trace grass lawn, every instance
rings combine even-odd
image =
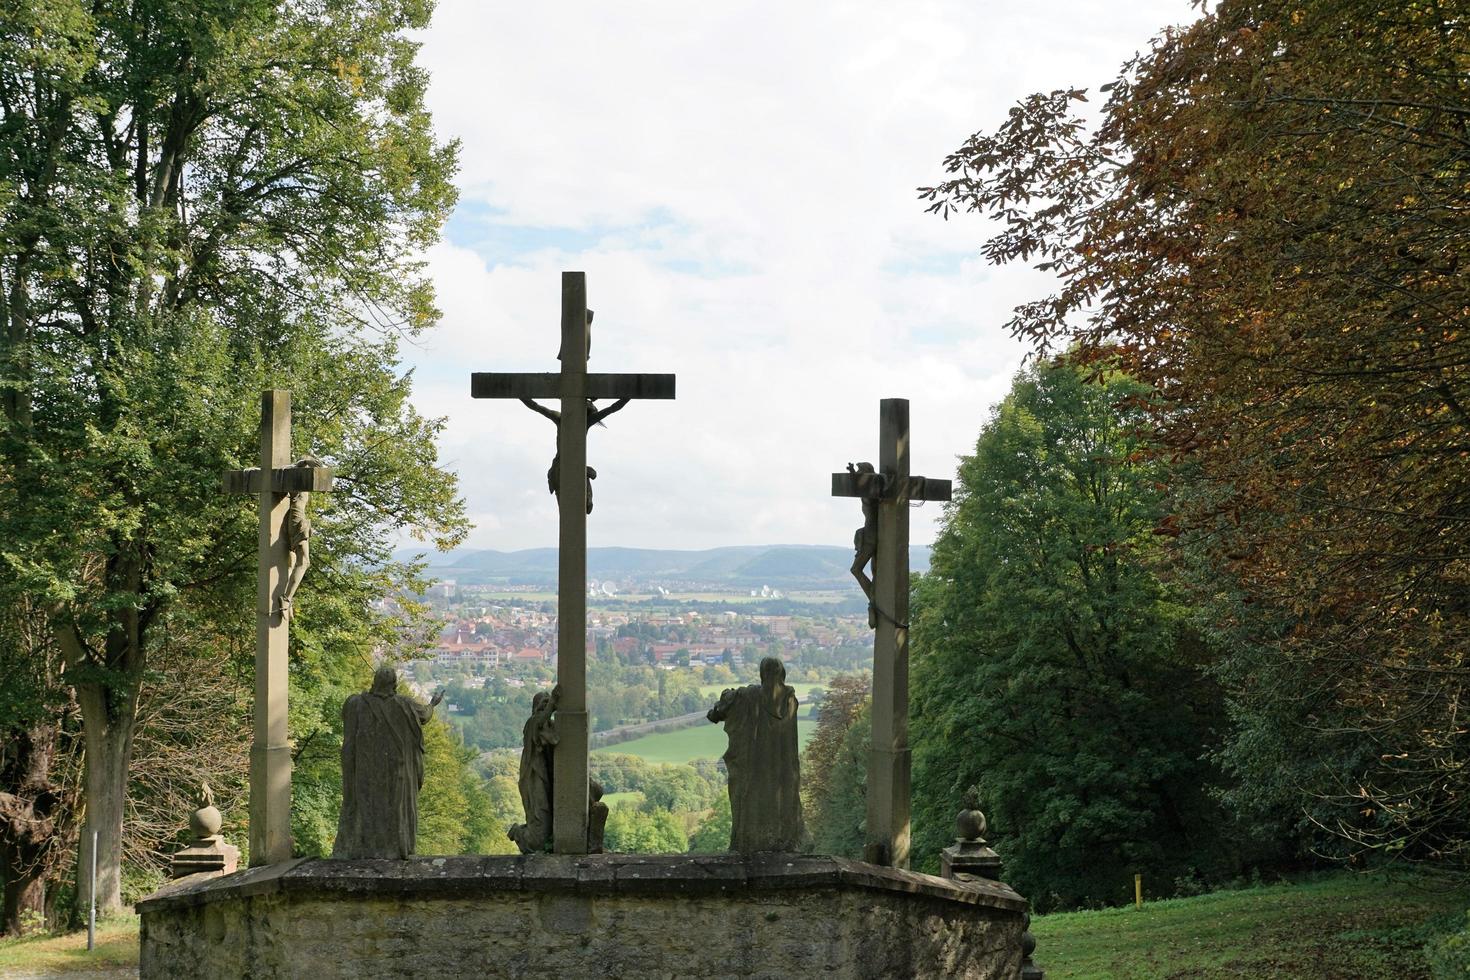
[[[593,749],[594,753],[636,755],[651,763],[674,763],[685,764],[697,758],[717,759],[723,755],[728,743],[721,725],[703,724],[675,731],[650,735],[609,746]],[[803,749],[815,728],[817,722],[799,717],[797,721],[799,747]]]
[[[1145,903],[1143,909],[1126,908],[1039,916],[1031,924],[1038,944],[1034,959],[1049,980],[1260,977],[1374,980],[1428,977],[1420,952],[1428,939],[1463,922],[1470,896],[1463,883],[1400,872],[1378,872],[1366,874],[1332,874],[1304,882],[1213,893],[1199,897]]]
[[[70,973],[81,973],[130,967],[136,969],[139,961],[138,931],[140,922],[135,915],[128,914],[98,922],[95,949],[90,952],[86,949],[86,930],[59,936],[43,935],[18,939],[0,940],[0,977],[23,971]]]
[[[602,800],[610,809],[620,805],[635,806],[641,804],[645,795],[639,791],[620,792],[603,794]]]

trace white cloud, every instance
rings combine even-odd
[[[859,516],[855,502],[828,498],[829,473],[876,454],[878,398],[910,398],[915,472],[949,478],[1024,354],[1001,328],[1014,304],[1047,289],[1046,279],[1026,269],[990,269],[974,257],[984,229],[975,219],[945,222],[924,213],[913,188],[940,179],[942,158],[972,132],[997,125],[1012,102],[1033,90],[1100,83],[1165,24],[1191,19],[1187,1],[1034,3],[694,4],[647,0],[631,4],[488,5],[443,1],[420,57],[431,74],[430,104],[440,135],[462,139],[461,206],[447,241],[429,254],[445,322],[408,360],[417,368],[416,404],[449,419],[440,450],[458,473],[477,528],[471,545],[509,549],[555,544],[556,514],[543,479],[555,442],[551,426],[515,403],[471,402],[468,375],[473,370],[554,370],[561,269],[585,269],[595,311],[592,370],[674,372],[679,376],[676,402],[635,402],[590,436],[589,461],[599,470],[589,544],[691,548],[740,543],[848,543]],[[931,505],[910,514],[913,541],[929,541],[941,509]]]

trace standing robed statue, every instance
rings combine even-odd
[[[408,858],[414,851],[417,828],[417,800],[424,776],[423,727],[444,695],[437,692],[427,706],[397,691],[397,673],[392,667],[380,667],[375,673],[370,692],[351,695],[343,705],[344,732],[342,749],[343,797],[333,858]]]
[[[793,688],[785,683],[785,669],[779,658],[767,657],[760,662],[760,684],[725,690],[706,716],[710,722],[724,722],[729,745],[723,757],[727,770],[732,819],[731,850],[740,853],[768,851],[797,851],[803,844],[804,830],[801,809],[797,722],[798,700]]]

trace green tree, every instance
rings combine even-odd
[[[727,793],[718,797],[712,812],[696,828],[689,840],[689,851],[695,853],[723,853],[729,851],[733,826],[731,807]]]
[[[409,32],[426,26],[431,4],[417,0],[329,0],[304,7],[251,0],[207,3],[41,0],[0,9],[0,380],[0,599],[13,609],[26,597],[40,606],[80,709],[85,743],[84,797],[88,828],[100,833],[97,899],[104,911],[118,906],[129,769],[150,662],[168,635],[250,635],[255,512],[217,490],[220,470],[253,462],[259,389],[286,386],[295,394],[297,452],[310,448],[338,468],[339,490],[318,500],[312,567],[293,632],[293,696],[334,675],[338,661],[397,641],[396,630],[369,614],[369,600],[412,581],[412,569],[386,562],[393,531],[410,530],[448,545],[465,526],[452,479],[435,465],[434,423],[415,414],[395,365],[398,340],[430,326],[436,315],[418,255],[434,238],[453,201],[454,148],[434,142]],[[322,721],[293,710],[294,737]]]
[[[604,844],[607,852],[659,854],[684,853],[688,850],[688,840],[680,820],[667,810],[618,806],[611,810],[605,829]]]
[[[952,179],[922,192],[940,212],[975,210],[1002,219],[982,250],[992,262],[1034,261],[1061,279],[1056,293],[1019,306],[1010,328],[1041,347],[1078,344],[1085,353],[1114,347],[1126,370],[1161,393],[1156,419],[1167,451],[1178,457],[1175,532],[1183,565],[1230,649],[1221,674],[1230,688],[1237,733],[1224,759],[1240,776],[1238,802],[1290,809],[1353,851],[1369,849],[1437,861],[1470,862],[1470,736],[1463,723],[1470,635],[1469,482],[1463,479],[1470,422],[1470,347],[1466,341],[1466,113],[1470,47],[1460,3],[1419,2],[1223,0],[1187,28],[1166,34],[1123,67],[1093,128],[1074,110],[1083,90],[1061,90],[1026,98],[993,133],[977,133],[945,161]]]
[[[1222,820],[1208,793],[1217,778],[1202,758],[1211,747],[1212,724],[1223,710],[1216,690],[1201,677],[1201,648],[1149,565],[1163,514],[1158,464],[1143,450],[1145,387],[1113,372],[1091,382],[1079,368],[1046,365],[1022,372],[981,433],[973,455],[962,459],[956,491],[935,544],[931,572],[917,583],[914,606],[914,753],[915,853],[931,865],[949,840],[965,787],[977,783],[1011,881],[1043,907],[1122,899],[1135,870],[1167,879],[1208,863]]]
[[[835,799],[834,789],[834,775],[839,767],[849,732],[871,702],[871,680],[868,674],[835,676],[827,686],[825,695],[816,710],[817,725],[802,754],[801,766],[803,806],[807,824],[819,852],[847,854],[847,849],[831,850],[827,845],[838,836],[826,830],[838,824],[846,825],[852,816],[850,812],[851,799]],[[861,821],[866,811],[861,808],[856,818]],[[859,839],[857,854],[861,857],[862,843]]]

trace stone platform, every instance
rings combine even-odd
[[[1013,978],[1019,976],[1025,900],[1001,883],[968,884],[836,858],[772,854],[745,858],[733,855],[490,856],[351,861],[303,859],[222,876],[196,875],[177,880],[140,902],[142,978],[412,977],[737,978],[748,980],[818,975],[845,978]]]

